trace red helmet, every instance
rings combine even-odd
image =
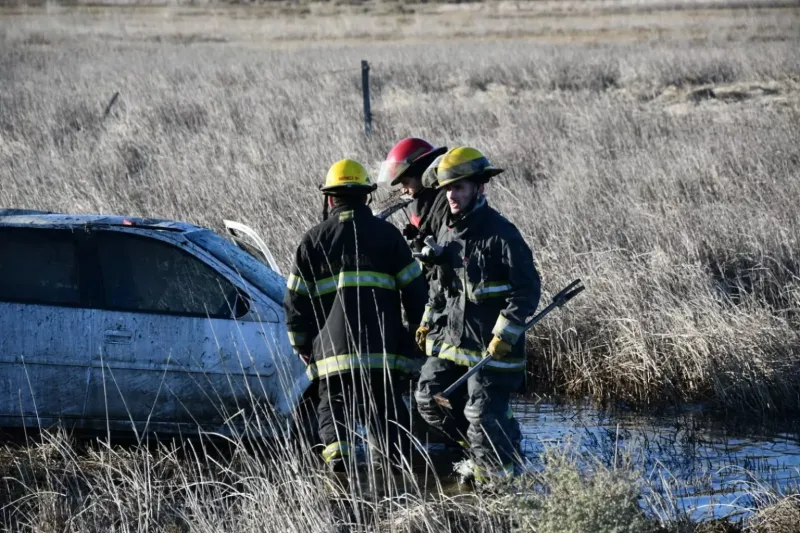
[[[447,151],[446,147],[435,148],[431,143],[419,138],[406,138],[397,143],[391,150],[382,164],[380,170],[377,182],[395,185],[405,176],[415,176],[420,177],[436,157],[443,154]]]

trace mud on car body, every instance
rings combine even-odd
[[[231,241],[206,228],[176,221],[95,215],[73,215],[22,210],[0,210],[0,427],[46,427],[58,423],[72,429],[173,433],[199,430],[227,432],[259,417],[258,431],[269,434],[288,419],[310,384],[303,363],[293,354],[286,330],[282,304],[286,283],[264,243],[246,226],[226,221]]]

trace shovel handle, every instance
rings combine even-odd
[[[554,296],[551,303],[544,309],[530,320],[524,324],[523,332],[528,330],[541,320],[554,309],[562,306],[585,289],[580,279],[576,279]],[[441,406],[448,407],[450,403],[448,399],[451,394],[460,387],[473,375],[494,359],[490,354],[486,353],[480,362],[479,362],[441,393],[434,396],[434,400]]]

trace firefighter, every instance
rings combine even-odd
[[[429,235],[436,237],[448,210],[447,201],[444,191],[435,187],[435,182],[423,180],[423,176],[435,160],[447,151],[446,147],[436,148],[425,140],[418,138],[407,138],[400,141],[391,149],[381,166],[378,183],[388,183],[392,186],[400,184],[404,193],[410,195],[413,200],[409,207],[411,212],[409,223],[403,230],[403,234],[409,241],[413,251],[420,252],[424,245],[423,240]],[[435,173],[429,171],[427,175],[435,178]],[[429,280],[428,269],[424,269]]]
[[[503,170],[493,167],[482,153],[471,147],[458,147],[447,152],[437,166],[439,188],[446,191],[449,213],[437,240],[441,247],[440,254],[431,260],[436,264],[437,273],[416,339],[420,347],[429,356],[423,366],[415,394],[418,411],[427,422],[469,450],[473,462],[475,479],[480,482],[494,475],[511,475],[518,450],[519,427],[510,410],[510,394],[518,389],[524,380],[525,364],[523,323],[536,311],[540,296],[540,280],[530,249],[515,226],[487,204],[483,185]],[[437,405],[433,398],[480,361],[486,351],[495,358],[469,380],[461,397],[451,397],[453,411],[447,411]]]
[[[356,161],[346,159],[333,164],[320,191],[326,196],[330,216],[303,236],[297,249],[293,268],[288,279],[284,305],[290,341],[295,351],[307,363],[309,374],[317,381],[319,402],[317,408],[319,438],[324,442],[323,459],[335,471],[344,471],[350,455],[354,420],[358,418],[367,422],[371,438],[381,436],[395,460],[402,451],[400,445],[402,427],[407,427],[408,412],[402,400],[399,376],[411,367],[412,360],[405,356],[413,342],[412,334],[403,327],[401,304],[414,327],[419,324],[426,300],[425,282],[420,268],[398,229],[389,223],[375,218],[367,205],[367,197],[375,189],[364,167]]]
[[[411,196],[412,200],[408,207],[410,212],[409,222],[402,230],[415,256],[424,248],[424,239],[429,236],[436,237],[449,211],[445,190],[436,188],[436,164],[447,150],[447,147],[436,147],[424,139],[411,137],[401,140],[390,150],[380,168],[378,183],[387,183],[392,187],[400,185],[403,193]],[[417,438],[424,442],[440,441],[442,436],[431,432],[424,421],[419,419],[415,398],[411,395],[412,425],[415,430]],[[433,284],[434,268],[422,262],[422,269],[428,286]],[[413,373],[416,380],[423,361],[417,360],[417,366]]]

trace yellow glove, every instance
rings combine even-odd
[[[430,331],[430,328],[424,325],[422,325],[417,328],[415,335],[416,344],[424,354],[426,350],[426,340],[427,336]]]
[[[497,359],[501,359],[510,353],[512,349],[512,345],[495,335],[488,346],[488,352],[493,358]]]

